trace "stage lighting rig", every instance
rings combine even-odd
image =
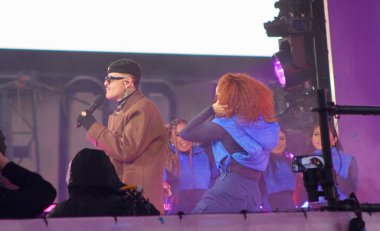
[[[310,5],[309,0],[280,0],[275,3],[274,7],[279,9],[279,13],[277,17],[275,17],[273,21],[271,21],[264,23],[264,27],[266,30],[268,37],[285,37],[290,34],[305,33],[311,33],[312,29],[312,23],[310,15]]]
[[[315,106],[315,99],[316,73],[314,41],[314,24],[313,4],[314,0],[279,0],[273,6],[279,10],[278,16],[272,21],[264,23],[264,27],[268,37],[280,37],[278,42],[279,50],[272,55],[272,60],[274,75],[277,83],[284,92],[276,103],[281,105],[281,111],[276,110],[278,118],[284,123],[292,124],[293,127],[305,132],[317,121],[317,116],[309,111]]]
[[[272,61],[274,73],[277,80],[280,85],[284,88],[289,89],[298,86],[311,78],[313,72],[309,61],[311,57],[307,57],[305,51],[305,36],[290,36],[279,40],[279,51],[275,53],[272,57]]]
[[[283,99],[275,99],[287,102],[286,103],[286,108],[281,111],[275,111],[278,113],[278,117],[285,123],[291,123],[300,128],[305,127],[309,127],[316,122],[316,116],[310,112],[311,108],[316,107],[315,103],[314,72],[314,67],[312,61],[312,53],[306,53],[308,45],[305,44],[305,36],[293,35],[279,40],[279,51],[272,56],[273,69],[277,84],[282,88],[284,94],[282,95]],[[290,121],[297,117],[297,122],[292,122]]]
[[[312,79],[313,71],[313,62],[312,29],[312,22],[310,0],[280,0],[275,3],[274,6],[279,9],[279,15],[273,19],[275,20],[264,23],[264,27],[269,37],[282,37],[279,41],[279,51],[275,53],[272,57],[274,73],[279,84],[287,90],[287,91],[302,84],[307,80]]]

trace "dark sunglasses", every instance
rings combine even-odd
[[[105,79],[105,81],[109,83],[113,80],[118,80],[128,78],[126,77],[120,77],[110,76],[106,76]]]

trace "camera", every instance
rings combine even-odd
[[[319,169],[324,167],[325,166],[325,162],[323,157],[319,155],[309,155],[307,156],[297,156],[293,157],[292,162],[292,170],[295,172],[305,172],[309,170],[310,169]]]
[[[299,156],[293,157],[292,162],[292,168],[294,172],[302,172],[303,176],[303,183],[308,195],[308,201],[311,202],[319,201],[319,197],[323,197],[327,200],[337,200],[337,195],[336,190],[334,186],[334,182],[330,180],[334,178],[334,171],[330,171],[326,166],[324,157],[320,155],[311,155],[307,156]],[[321,186],[321,188],[318,187]]]

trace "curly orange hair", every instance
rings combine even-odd
[[[228,117],[235,115],[241,120],[248,123],[257,121],[260,115],[266,122],[273,122],[277,121],[275,114],[273,95],[271,89],[261,82],[246,74],[242,73],[227,73],[222,75],[218,81],[218,99],[220,104],[224,105],[228,105],[229,109],[231,109],[231,113],[226,115]]]

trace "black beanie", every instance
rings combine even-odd
[[[131,59],[120,59],[111,63],[108,67],[107,73],[109,74],[109,73],[113,72],[122,73],[131,74],[138,78],[140,78],[142,74],[142,70],[139,64],[138,63]]]

